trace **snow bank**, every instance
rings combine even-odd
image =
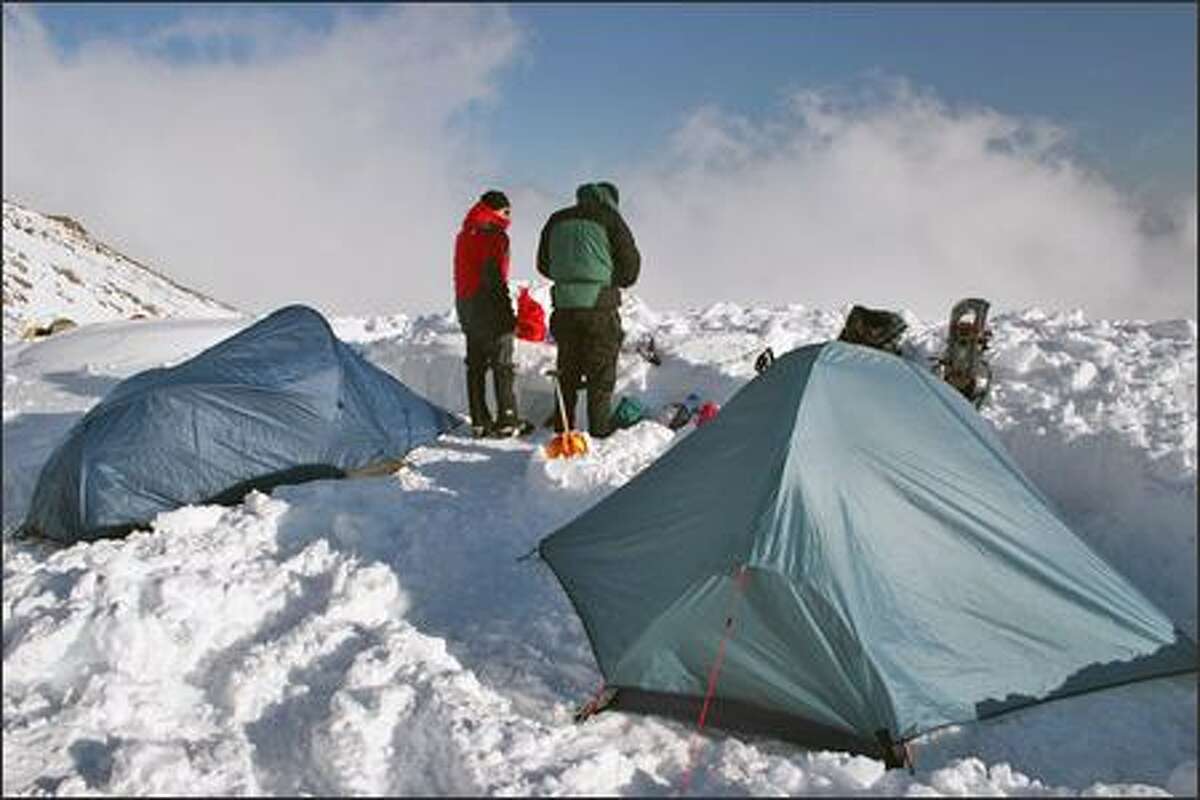
[[[538,450],[550,433],[541,429],[531,440],[477,441],[452,435],[416,452],[392,475],[281,487],[268,496],[253,493],[234,508],[189,507],[159,516],[148,530],[125,539],[50,551],[4,539],[4,790],[6,794],[673,794],[691,769],[690,791],[698,794],[1031,795],[1196,793],[1196,689],[1194,676],[1148,682],[1049,703],[981,723],[938,731],[918,741],[915,776],[861,756],[803,750],[772,740],[742,739],[659,718],[611,712],[574,726],[570,714],[600,683],[583,629],[550,571],[536,560],[518,561],[538,540],[630,479],[685,435],[646,420],[594,445],[585,458],[549,461]],[[1025,469],[1074,528],[1194,635],[1196,627],[1196,323],[1097,321],[1030,310],[995,318],[996,393],[985,413]],[[120,379],[140,369],[179,361],[231,332],[236,324],[212,321],[87,326],[41,343],[4,347],[4,525],[22,518],[37,469],[66,428]],[[753,358],[769,345],[778,353],[837,334],[846,310],[744,309],[728,303],[689,313],[657,313],[634,300],[626,310],[627,341],[653,334],[664,362],[655,368],[630,351],[622,354],[618,390],[652,406],[695,393],[723,404],[753,373]],[[463,342],[449,314],[334,321],[334,328],[375,362],[449,409],[463,413]],[[552,346],[521,342],[517,354],[522,413],[538,422],[551,410]],[[934,353],[945,329],[908,316],[914,358]]]

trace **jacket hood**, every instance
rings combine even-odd
[[[576,199],[579,204],[598,204],[607,205],[615,209],[618,208],[618,197],[615,191],[615,186],[611,184],[597,183],[586,183],[579,186],[576,191]]]
[[[503,216],[481,201],[473,205],[467,213],[463,221],[463,229],[491,226],[497,227],[501,230],[507,230],[511,220]]]

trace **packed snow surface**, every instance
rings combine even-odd
[[[582,627],[547,567],[518,559],[548,534],[633,477],[684,435],[647,420],[598,443],[581,459],[548,461],[540,453],[546,430],[526,440],[480,441],[453,434],[414,452],[394,474],[281,487],[269,496],[252,492],[237,507],[191,506],[163,514],[128,539],[50,549],[4,538],[3,790],[6,794],[548,794],[669,795],[686,789],[695,794],[1033,795],[1196,794],[1196,675],[1156,680],[1060,700],[982,722],[940,730],[917,741],[914,775],[863,756],[805,750],[774,740],[742,738],[663,718],[608,712],[576,725],[570,716],[601,684]],[[1079,533],[1192,636],[1196,637],[1196,323],[1099,320],[1031,309],[994,316],[994,397],[984,412],[1021,465]],[[244,319],[94,323],[40,342],[4,346],[4,520],[6,531],[21,522],[41,464],[69,426],[120,380],[142,369],[176,363],[241,328]],[[664,362],[654,367],[630,351],[622,354],[618,390],[653,408],[689,394],[724,404],[753,374],[753,358],[768,345],[777,353],[836,335],[848,309],[714,307],[685,313],[657,313],[631,298],[624,310],[628,342],[652,333]],[[437,403],[464,414],[463,338],[451,314],[332,320],[337,333],[377,364]],[[523,415],[540,422],[551,410],[552,345],[518,342],[518,392]],[[910,357],[926,358],[937,350],[945,325],[908,316]]]

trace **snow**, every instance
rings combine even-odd
[[[668,795],[682,790],[701,795],[1194,795],[1196,791],[1196,676],[1151,681],[1047,703],[985,722],[939,730],[917,740],[915,775],[841,752],[810,752],[774,740],[742,738],[657,717],[605,712],[578,726],[570,716],[601,684],[582,627],[550,571],[536,560],[516,561],[546,535],[634,476],[683,436],[649,420],[599,442],[582,459],[547,461],[540,451],[545,429],[529,440],[479,441],[453,434],[417,451],[392,475],[315,482],[248,495],[237,507],[191,506],[168,512],[126,539],[55,549],[3,539],[4,794],[309,794]],[[1195,638],[1196,634],[1196,322],[1104,320],[1026,309],[994,315],[995,396],[984,412],[1020,464],[1080,534]],[[145,368],[177,363],[238,330],[244,319],[193,319],[88,324],[39,342],[4,345],[4,526],[9,531],[23,519],[40,465],[70,425],[120,380]],[[777,353],[836,335],[848,309],[745,308],[725,303],[689,312],[655,311],[631,296],[624,309],[627,344],[653,333],[664,362],[655,368],[631,352],[622,353],[617,390],[653,407],[693,393],[723,405],[753,374],[753,359],[768,345]],[[462,336],[449,312],[417,317],[334,318],[333,329],[368,358],[435,402],[465,414]],[[519,342],[517,385],[522,414],[539,423],[552,409],[552,345]],[[936,353],[945,326],[907,314],[911,358]]]
[[[3,337],[6,344],[22,337],[30,327],[47,326],[62,317],[79,324],[125,319],[181,317],[232,317],[238,314],[231,307],[176,284],[167,277],[95,240],[76,220],[45,215],[4,199],[3,203]]]

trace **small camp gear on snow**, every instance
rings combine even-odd
[[[908,325],[898,313],[880,309],[872,309],[858,305],[853,305],[842,330],[837,338],[841,341],[867,346],[900,355],[900,341]]]
[[[574,713],[573,721],[577,723],[583,722],[612,705],[617,695],[617,689],[602,685],[600,690]]]
[[[55,319],[47,325],[42,325],[32,324],[28,326],[22,335],[22,339],[27,340],[34,340],[47,337],[77,327],[77,323],[69,318],[61,317]]]
[[[611,708],[695,719],[708,708],[709,725],[787,738],[811,747],[847,750],[903,763],[895,747],[936,728],[982,719],[1060,697],[1198,669],[1197,645],[1140,591],[1076,535],[1018,467],[986,420],[952,387],[919,362],[831,340],[793,350],[739,390],[720,412],[720,420],[685,437],[629,481],[540,542],[539,551],[579,614],[605,685],[619,690]]]
[[[659,409],[655,416],[656,421],[672,430],[677,430],[685,426],[691,418],[691,412],[685,404],[678,402],[672,402],[666,404]]]
[[[589,448],[587,439],[584,433],[572,430],[570,424],[558,378],[558,370],[550,369],[546,374],[553,378],[562,430],[553,437],[543,449],[548,458],[569,458],[588,453]]]
[[[341,477],[397,459],[460,424],[460,419],[426,400],[337,338],[324,317],[309,307],[294,305],[278,310],[176,366],[146,370],[122,381],[78,421],[46,461],[34,489],[25,525],[31,533],[66,544],[122,535],[149,522],[162,512],[197,503],[230,504],[240,502],[247,492],[311,479]]]
[[[611,423],[612,427],[624,429],[630,427],[645,418],[645,408],[641,403],[632,397],[622,396],[613,411],[611,417]]]
[[[887,769],[907,768],[910,775],[915,773],[911,747],[911,742],[907,741],[901,742],[894,742],[890,732],[887,728],[880,728],[876,733],[876,740],[879,745],[880,753]]]
[[[710,401],[700,405],[695,416],[695,424],[699,427],[706,424],[716,417],[720,409],[719,405]]]
[[[991,332],[986,325],[989,302],[979,298],[966,298],[955,304],[951,311],[944,352],[936,360],[934,370],[941,378],[961,392],[977,409],[982,407],[990,392],[992,381],[992,370],[985,354],[990,342]]]
[[[774,363],[775,357],[772,347],[768,347],[758,355],[754,365],[756,374],[761,374],[767,370]]]
[[[635,352],[645,360],[655,366],[661,365],[661,358],[657,350],[656,344],[652,335],[648,334],[644,334],[637,339],[634,345]]]
[[[519,291],[517,301],[517,315],[515,332],[516,338],[528,341],[540,342],[546,339],[547,327],[544,309],[530,294],[528,287],[522,287]]]

